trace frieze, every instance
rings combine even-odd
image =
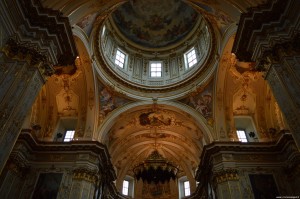
[[[276,155],[271,156],[267,154],[261,155],[263,154],[255,154],[251,153],[253,154],[235,154],[234,156],[234,160],[240,162],[261,162],[259,163],[266,162],[275,162],[281,160],[281,157],[279,156],[274,156]]]

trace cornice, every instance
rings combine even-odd
[[[77,56],[77,52],[69,20],[67,17],[63,17],[59,11],[46,8],[44,8],[39,0],[19,0],[21,1],[14,0],[10,1],[6,0],[6,2],[0,4],[2,10],[6,11],[3,14],[9,22],[10,26],[7,26],[7,31],[10,32],[10,36],[14,38],[15,41],[21,44],[25,44],[36,50],[38,54],[41,54],[47,58],[49,63],[53,65],[63,66],[70,65],[74,65],[74,62]]]
[[[269,1],[266,4],[258,6],[259,7],[250,8],[248,12],[242,14],[240,20],[235,41],[233,47],[232,51],[237,57],[241,61],[254,61],[261,56],[263,56],[263,52],[267,50],[273,46],[278,42],[283,42],[283,40],[292,38],[294,29],[298,31],[297,26],[299,16],[298,11],[300,6],[300,2],[296,0],[276,0],[274,1]],[[281,30],[286,32],[282,34]]]
[[[112,181],[116,179],[116,175],[112,164],[110,160],[110,156],[108,150],[106,146],[96,141],[76,141],[65,143],[67,142],[50,142],[38,141],[29,133],[22,132],[20,135],[16,143],[24,144],[28,149],[29,153],[33,154],[37,153],[42,154],[42,153],[49,154],[54,154],[52,153],[59,154],[82,153],[92,153],[99,158],[99,165],[95,165],[102,167],[98,169],[105,169]]]
[[[205,146],[201,155],[201,159],[196,176],[196,179],[200,181],[201,176],[206,172],[212,168],[212,159],[215,155],[220,154],[229,153],[233,155],[249,154],[251,155],[264,154],[271,155],[271,154],[275,155],[281,153],[281,154],[287,152],[289,157],[293,153],[296,149],[291,146],[295,146],[294,140],[291,134],[286,133],[281,136],[278,142],[255,142],[251,143],[231,142],[214,142],[210,144]],[[293,156],[293,160],[300,160],[300,154]],[[273,160],[276,161],[276,159]],[[284,161],[286,160],[281,160]]]
[[[32,27],[38,27],[40,32],[47,32],[47,33],[48,39],[50,38],[56,43],[57,47],[57,63],[53,63],[56,65],[73,65],[74,61],[77,56],[77,52],[71,28],[69,21],[67,17],[63,17],[61,13],[58,11],[46,8],[44,8],[39,0],[20,0],[19,3],[23,13],[31,28],[31,31],[35,29]]]

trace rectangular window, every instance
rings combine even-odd
[[[190,185],[189,181],[185,181],[184,184],[184,196],[190,196]]]
[[[119,67],[124,68],[125,58],[125,54],[118,50],[117,49],[115,60],[115,65],[116,63]]]
[[[122,194],[124,195],[128,195],[129,191],[129,181],[125,180],[123,181],[123,185]]]
[[[75,132],[75,130],[67,130],[65,134],[64,141],[65,142],[71,142],[69,141],[73,140]]]
[[[160,62],[152,62],[150,65],[150,76],[153,77],[162,77],[162,63]]]
[[[239,141],[244,142],[248,142],[246,135],[246,134],[245,130],[237,130],[237,132],[236,130]]]
[[[197,63],[197,59],[196,52],[194,48],[193,48],[185,54],[186,61],[188,69],[189,68],[191,68],[193,66]]]

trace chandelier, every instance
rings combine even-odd
[[[173,163],[169,162],[156,150],[154,150],[143,162],[135,166],[133,170],[135,176],[137,180],[141,179],[149,184],[153,182],[156,184],[160,183],[159,182],[163,183],[168,182],[172,179],[175,180],[176,178],[177,173],[179,169]]]

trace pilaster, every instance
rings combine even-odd
[[[54,71],[45,57],[33,49],[17,42],[10,38],[2,50],[3,53],[0,59],[0,85],[1,89],[0,96],[0,172],[1,172],[17,139],[20,132],[22,123],[25,118],[28,111],[34,102],[35,98],[45,81],[47,76],[52,74]]]
[[[221,171],[215,172],[214,176],[214,180],[217,194],[219,198],[228,199],[232,198],[233,199],[238,198],[242,198],[240,190],[238,170],[236,169],[226,168],[228,169],[222,169]]]
[[[2,183],[0,190],[0,194],[1,198],[20,198],[21,194],[21,190],[23,189],[24,185],[25,178],[27,177],[27,173],[29,169],[26,164],[24,159],[21,158],[17,156],[18,157],[13,157],[9,159],[3,172],[1,175],[2,181],[1,179]],[[20,191],[16,191],[16,186],[19,190]]]
[[[87,199],[91,199],[94,197],[95,187],[96,183],[98,179],[97,174],[96,172],[87,170],[88,169],[81,168],[73,171],[73,177],[72,186],[70,194],[70,198],[72,198],[76,199],[76,198],[80,199],[82,198]]]

